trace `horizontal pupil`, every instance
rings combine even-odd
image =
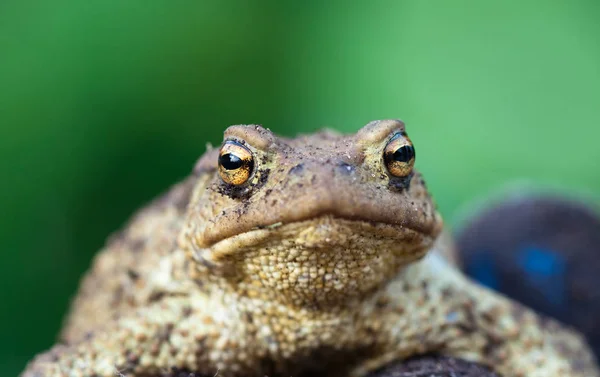
[[[403,162],[409,162],[414,156],[414,148],[411,146],[405,145],[395,151],[393,155],[393,157],[394,161]]]
[[[238,169],[243,166],[243,161],[237,156],[233,154],[229,153],[222,155],[219,158],[219,162],[222,167],[227,170],[234,170]]]

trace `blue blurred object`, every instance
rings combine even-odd
[[[470,258],[465,266],[465,272],[480,283],[492,289],[499,290],[500,288],[498,275],[496,267],[491,257],[489,251],[481,251],[474,254],[472,258]]]
[[[574,327],[586,335],[596,354],[600,356],[600,293],[600,273],[600,217],[586,204],[550,195],[529,194],[515,197],[491,204],[473,215],[457,235],[457,241],[461,259],[467,274],[477,281],[508,296],[541,313],[555,318]]]
[[[561,310],[566,303],[565,294],[566,262],[563,256],[559,253],[539,247],[529,246],[519,251],[517,257],[517,264],[522,268],[525,275],[531,285],[538,289],[549,302],[554,305],[556,310]]]

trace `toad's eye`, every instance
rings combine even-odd
[[[249,149],[238,142],[230,140],[225,142],[221,148],[218,161],[219,175],[224,182],[234,185],[241,185],[247,182],[252,174],[254,167],[254,159],[252,153]]]
[[[415,150],[410,140],[406,134],[398,133],[390,139],[384,150],[384,162],[390,174],[396,177],[407,177],[412,171],[415,160]]]

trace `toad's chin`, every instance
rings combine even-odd
[[[203,262],[223,267],[235,283],[258,289],[266,289],[298,305],[308,302],[330,302],[366,293],[399,272],[403,266],[424,256],[434,243],[436,234],[428,235],[403,226],[344,219],[331,216],[321,216],[313,219],[285,224],[275,224],[267,228],[251,230],[220,241],[208,248],[198,251]],[[316,292],[330,292],[324,296]]]

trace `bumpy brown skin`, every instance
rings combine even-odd
[[[62,335],[63,342],[30,363],[23,377],[98,376],[161,377],[174,367],[208,375],[230,376],[297,375],[321,371],[331,375],[361,376],[392,361],[430,352],[479,362],[506,376],[600,376],[589,351],[579,335],[467,280],[443,255],[449,255],[446,242],[436,241],[443,225],[419,172],[402,179],[390,176],[381,157],[389,138],[405,129],[401,121],[373,121],[353,136],[326,132],[290,139],[279,138],[260,126],[231,126],[225,133],[226,140],[236,140],[252,150],[255,168],[249,182],[237,188],[222,181],[217,172],[218,150],[209,151],[198,163],[192,176],[137,214],[122,233],[112,238],[96,259],[78,294]]]

